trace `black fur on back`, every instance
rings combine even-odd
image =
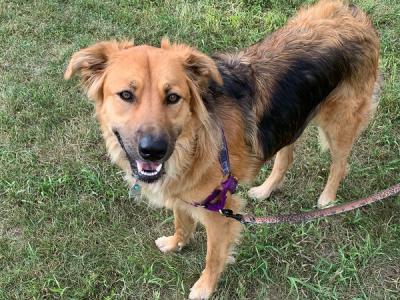
[[[306,49],[298,49],[298,55],[294,55],[287,60],[280,59],[279,54],[271,54],[268,58],[261,57],[245,64],[235,59],[218,56],[214,58],[223,80],[223,85],[219,86],[214,82],[210,82],[208,92],[202,97],[209,112],[217,116],[222,113],[221,109],[226,109],[227,101],[229,105],[235,105],[240,108],[245,123],[246,131],[251,131],[251,124],[256,124],[259,143],[262,147],[263,159],[268,159],[283,147],[292,143],[299,137],[320,105],[349,72],[353,66],[346,57],[345,49],[327,48],[315,52],[312,48]],[[254,107],[258,103],[264,103],[263,115],[256,118],[254,112]],[[256,77],[263,87],[255,86]],[[350,51],[355,49],[346,49]]]
[[[324,101],[327,97],[338,85],[348,71],[348,65],[341,49],[327,49],[322,53],[308,53],[293,59],[287,67],[283,66],[283,70],[279,75],[273,86],[270,96],[269,107],[265,111],[258,123],[259,134],[259,138],[262,145],[265,158],[271,157],[273,155],[283,147],[293,143],[301,134],[316,111],[320,103]]]
[[[213,119],[218,119],[230,113],[227,110],[233,105],[239,108],[243,119],[237,121],[244,122],[246,133],[246,142],[251,148],[251,135],[256,135],[257,121],[253,112],[253,106],[257,98],[257,94],[253,77],[253,72],[249,65],[241,63],[238,61],[226,60],[222,57],[214,56],[217,67],[223,80],[223,85],[221,86],[213,81],[210,81],[208,90],[203,96],[204,103],[208,111],[213,115]]]
[[[223,61],[216,56],[214,58],[218,69],[223,80],[223,85],[221,86],[210,80],[208,93],[203,98],[205,105],[210,112],[220,104],[218,98],[224,96],[229,98],[237,104],[245,114],[251,111],[251,109],[256,97],[254,83],[252,80],[252,71],[248,65],[245,65],[235,61]]]

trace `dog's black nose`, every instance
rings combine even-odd
[[[139,141],[139,153],[142,158],[146,160],[155,161],[161,160],[166,155],[168,148],[168,143],[165,139],[161,137],[157,137],[150,135],[146,135],[142,137],[141,137]]]

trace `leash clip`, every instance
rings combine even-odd
[[[243,223],[243,215],[239,214],[234,214],[232,210],[230,209],[220,209],[219,212],[222,215],[229,218],[232,218],[242,223]]]

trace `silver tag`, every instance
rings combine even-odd
[[[136,183],[132,185],[129,191],[129,198],[135,198],[141,195],[141,186],[137,183]]]

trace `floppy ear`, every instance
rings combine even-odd
[[[211,58],[197,50],[187,45],[183,44],[171,44],[167,38],[163,38],[161,42],[161,48],[166,50],[170,50],[174,51],[181,60],[188,77],[192,82],[200,88],[204,88],[208,83],[209,79],[215,80],[214,81],[221,86],[222,82],[221,76],[214,61]]]
[[[162,42],[162,48],[173,50],[181,60],[187,76],[187,82],[191,93],[192,99],[191,105],[194,113],[206,128],[210,128],[211,124],[209,114],[205,105],[202,99],[202,93],[208,86],[210,80],[214,80],[217,84],[222,85],[222,79],[215,63],[211,58],[195,49],[183,44],[174,44],[171,46],[168,41],[164,39]]]
[[[102,99],[102,86],[104,78],[104,72],[112,54],[120,50],[133,47],[133,43],[129,42],[106,41],[98,43],[77,52],[73,55],[64,74],[64,78],[67,80],[71,78],[75,73],[79,73],[82,84],[88,95],[88,97],[94,100],[98,100]]]
[[[220,74],[214,61],[208,56],[193,48],[187,47],[184,56],[184,60],[183,64],[187,72],[188,76],[199,88],[203,88],[208,85],[209,78],[210,79],[214,80],[217,84],[222,85],[222,79]]]

